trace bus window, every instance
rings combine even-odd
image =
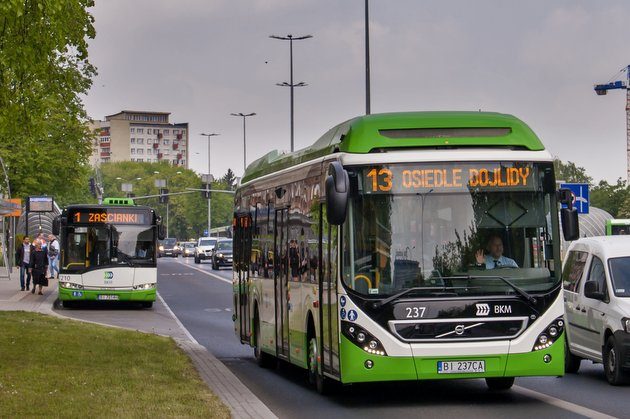
[[[113,257],[112,262],[122,264],[128,264],[131,258],[135,260],[132,262],[153,262],[155,251],[153,246],[154,238],[154,229],[148,226],[122,225],[112,226],[112,235]]]
[[[65,244],[62,254],[62,261],[61,266],[67,270],[83,270],[86,266],[86,259],[87,227],[76,227],[78,228],[69,227]]]
[[[103,226],[101,227],[88,227],[88,231],[87,236],[88,240],[86,258],[89,263],[88,267],[94,267],[108,265],[110,264],[110,249],[109,230]]]

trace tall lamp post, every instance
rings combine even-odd
[[[269,37],[273,39],[284,40],[288,40],[290,47],[290,79],[289,83],[284,82],[276,84],[279,86],[286,87],[290,88],[290,142],[290,149],[292,153],[294,150],[294,87],[302,87],[307,85],[305,83],[301,82],[294,84],[293,79],[293,40],[303,40],[307,39],[312,38],[312,35],[307,35],[295,37],[290,34],[285,37],[276,35],[272,35]]]
[[[244,114],[242,113],[233,113],[229,114],[232,116],[241,117],[243,118],[243,154],[244,154],[243,161],[243,169],[245,173],[246,165],[246,118],[249,117],[254,116],[257,114],[255,113]]]
[[[220,135],[216,133],[202,133],[199,135],[207,137],[208,143],[208,173],[206,178],[201,180],[206,184],[206,196],[208,200],[208,215],[207,224],[208,236],[211,237],[211,191],[210,193],[212,179],[211,170],[211,152],[210,143],[211,137]]]
[[[126,193],[127,198],[128,196],[129,198],[133,190],[133,186],[132,181],[128,181],[124,179],[121,177],[116,177],[116,180],[121,181],[121,191]],[[138,181],[143,179],[140,177],[136,177],[134,180]]]

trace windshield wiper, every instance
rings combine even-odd
[[[438,291],[444,291],[460,289],[471,289],[471,287],[444,287],[414,287],[406,289],[398,293],[384,299],[374,302],[372,305],[375,309],[387,304],[409,293],[417,291],[431,291],[432,294]]]
[[[536,298],[531,295],[524,290],[513,283],[506,278],[501,276],[468,276],[462,278],[473,279],[495,279],[497,278],[501,280],[509,286],[521,296],[534,306],[537,302]]]

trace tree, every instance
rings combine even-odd
[[[233,171],[229,168],[228,169],[225,175],[221,178],[221,182],[225,184],[228,190],[233,190],[235,185],[236,177]]]
[[[554,164],[555,176],[557,180],[561,180],[570,183],[585,183],[591,185],[593,181],[592,177],[588,176],[585,169],[581,167],[576,166],[574,162],[568,161],[567,163],[563,163],[559,158],[554,158]]]
[[[600,181],[598,185],[593,188],[590,193],[590,197],[591,205],[602,209],[608,212],[616,218],[620,216],[621,212],[628,212],[624,205],[630,195],[630,191],[626,184],[627,182],[618,177],[617,183],[612,185],[605,181]]]
[[[85,10],[93,5],[93,0],[56,1],[44,0],[7,0],[0,2],[0,154],[8,168],[12,192],[16,196],[35,194],[50,194],[63,204],[87,194],[87,180],[90,169],[88,162],[91,151],[91,134],[87,127],[87,117],[79,96],[88,92],[95,69],[88,61],[88,39],[94,38],[93,17]]]

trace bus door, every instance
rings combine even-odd
[[[249,344],[251,335],[249,304],[249,289],[248,280],[252,233],[251,225],[252,225],[250,214],[237,215],[235,240],[233,242],[235,247],[234,252],[238,259],[234,261],[237,270],[238,280],[238,316],[240,320],[240,333],[241,341]]]
[[[337,299],[338,301],[336,282],[337,278],[336,229],[337,227],[329,225],[326,220],[325,208],[319,216],[322,224],[320,241],[321,245],[321,250],[320,259],[322,263],[319,277],[320,321],[320,352],[322,355],[322,371],[334,377],[339,377],[339,347],[338,336],[339,334],[337,312],[338,314]]]
[[[276,351],[279,357],[289,358],[289,352],[289,333],[287,297],[288,297],[288,276],[289,272],[288,255],[288,209],[284,209],[275,211],[274,260],[274,279],[276,342]]]

